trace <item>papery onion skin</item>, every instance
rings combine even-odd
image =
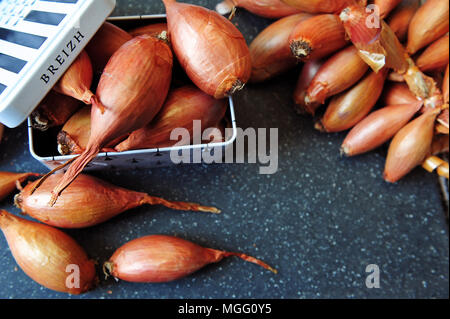
[[[167,25],[167,23],[155,23],[151,24],[136,28],[129,31],[129,34],[134,37],[146,34],[153,36],[157,36],[161,34],[163,32],[168,30]]]
[[[432,44],[426,48],[424,52],[418,57],[416,61],[416,65],[424,72],[435,71],[442,71],[448,65],[449,61],[449,35],[447,35],[437,40]]]
[[[376,111],[370,114],[356,125],[352,129],[345,138],[341,148],[342,152],[347,156],[355,156],[367,152],[376,148],[383,144],[395,135],[402,127],[406,125],[411,118],[419,111],[423,103],[418,101],[412,104],[406,104],[387,106]]]
[[[312,80],[324,62],[321,60],[312,60],[305,63],[300,73],[293,96],[294,101],[296,106],[295,110],[300,114],[308,113],[314,115],[316,110],[320,105],[320,103],[310,103],[306,104],[305,101],[307,90]]]
[[[216,208],[204,206],[193,203],[169,201],[140,192],[130,190],[113,185],[102,180],[86,174],[80,174],[76,180],[61,194],[58,200],[52,207],[47,204],[52,195],[51,191],[60,179],[62,174],[55,174],[46,179],[40,187],[31,194],[31,192],[36,182],[28,184],[15,198],[15,204],[26,214],[42,222],[56,227],[67,228],[80,228],[89,227],[103,222],[110,219],[119,214],[128,210],[145,204],[154,205],[160,204],[173,209],[199,211],[217,213],[221,211]]]
[[[292,31],[289,37],[289,44],[293,55],[300,60],[305,61],[315,59],[320,59],[344,47],[348,43],[345,34],[345,30],[340,20],[336,15],[327,14],[313,16],[312,18],[300,22]]]
[[[134,38],[122,46],[110,59],[100,79],[96,93],[98,97],[93,103],[91,114],[91,132],[88,144],[85,151],[72,163],[55,189],[50,205],[54,203],[59,195],[81,172],[84,168],[100,151],[104,147],[114,140],[148,124],[160,110],[167,95],[171,80],[173,60],[171,49],[164,41],[147,35],[143,35]]]
[[[368,69],[368,65],[359,57],[357,50],[353,45],[333,55],[323,64],[311,82],[307,90],[306,103],[318,103],[323,104],[327,98],[331,97],[344,91],[352,86],[361,79]]]
[[[16,189],[16,182],[20,183],[24,181],[28,178],[32,176],[39,176],[40,174],[28,172],[24,173],[8,172],[4,171],[0,171],[0,201],[4,199],[6,197],[12,192]]]
[[[252,13],[263,17],[276,19],[277,18],[281,18],[295,14],[300,12],[300,10],[284,3],[279,0],[225,0],[216,5],[216,11],[222,15],[231,13],[233,7],[239,7],[243,8]]]
[[[0,210],[0,227],[6,238],[11,252],[20,268],[31,278],[44,287],[57,291],[72,294],[81,294],[91,289],[98,281],[93,260],[89,260],[83,248],[70,237],[61,231],[52,227],[35,222],[26,220],[13,215],[3,210]],[[72,274],[74,278],[73,282],[70,277]]]
[[[128,41],[132,39],[131,35],[122,29],[111,23],[105,22],[86,46],[86,50],[91,60],[93,71],[98,74],[102,73],[104,68],[111,57],[120,47]]]
[[[87,104],[91,104],[94,97],[94,95],[90,90],[93,78],[93,71],[91,62],[89,57],[85,50],[83,50],[58,81],[53,88],[55,90],[60,93],[70,96]]]
[[[399,40],[399,41],[404,42],[407,38],[408,30],[410,22],[417,10],[420,6],[419,0],[409,0],[399,5],[393,13],[389,17],[387,21],[388,24]]]
[[[218,99],[231,95],[244,87],[251,75],[251,59],[248,47],[244,38],[237,28],[228,20],[214,11],[198,6],[182,3],[178,3],[173,0],[163,0],[166,8],[167,20],[170,38],[173,49],[181,65],[194,84],[206,93]]]
[[[436,117],[439,112],[435,110],[424,113],[401,129],[395,136],[390,144],[386,161],[384,173],[384,179],[389,182],[395,183],[417,166],[422,164],[431,149],[431,145],[434,134],[434,125]]]
[[[175,237],[162,235],[149,235],[132,240],[120,247],[104,265],[104,271],[115,277],[115,278],[131,282],[142,282],[151,283],[168,282],[176,280],[186,276],[202,268],[208,264],[216,263],[228,256],[237,256],[247,261],[255,263],[263,267],[276,273],[276,270],[261,261],[249,256],[243,254],[226,252],[209,248],[205,248],[183,239]]]
[[[192,86],[186,86],[174,90],[170,92],[161,110],[153,121],[144,127],[130,134],[128,138],[114,148],[120,152],[128,150],[151,148],[159,148],[171,146],[175,144],[179,145],[176,140],[170,140],[170,136],[172,131],[177,128],[184,128],[188,130],[191,137],[191,141],[201,140],[201,136],[194,136],[193,121],[200,120],[202,130],[212,127],[217,126],[224,116],[226,111],[227,105],[226,99],[218,100],[198,89]],[[199,134],[203,134],[200,130]]]
[[[63,125],[69,118],[80,106],[80,102],[72,97],[61,94],[53,90],[51,90],[32,113],[30,117],[32,127],[39,130],[44,131],[52,127]]]
[[[420,50],[422,48],[443,36],[449,31],[449,0],[427,0],[416,12],[409,25],[407,49],[408,53],[413,54]]]
[[[365,6],[367,1],[343,0],[331,0],[333,1],[327,0],[280,0],[283,2],[293,7],[295,7],[305,12],[314,13],[337,13],[343,9],[344,7],[357,2],[359,4]]]
[[[249,47],[252,61],[252,74],[249,82],[261,82],[273,77],[293,67],[297,64],[297,59],[293,57],[289,47],[289,37],[294,27],[300,22],[313,16],[305,13],[299,13],[278,20],[270,25],[257,35],[251,43]]]
[[[376,73],[384,67],[391,68],[402,74],[406,72],[409,66],[407,60],[407,56],[404,48],[396,36],[394,32],[384,20],[374,21],[371,13],[358,6],[349,6],[344,9],[339,16],[344,26],[346,34],[359,51],[360,56]]]
[[[376,103],[382,92],[385,80],[388,71],[384,69],[377,73],[371,72],[362,80],[352,88],[332,98],[322,119],[316,126],[317,129],[326,131],[327,132],[338,132],[346,130],[354,126],[367,115]]]

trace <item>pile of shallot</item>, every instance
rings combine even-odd
[[[370,151],[390,141],[384,172],[384,180],[395,183],[416,167],[421,165],[430,172],[436,171],[439,175],[448,178],[448,163],[437,155],[448,153],[449,115],[449,4],[448,0],[374,0],[370,1],[356,0],[225,0],[216,7],[217,12],[226,13],[236,7],[242,7],[258,15],[279,19],[268,26],[250,43],[250,52],[252,59],[252,73],[250,81],[255,83],[266,81],[302,63],[302,68],[293,97],[297,111],[302,114],[311,114],[315,119],[315,128],[323,132],[348,132],[342,144],[341,153],[347,156],[353,156]],[[293,7],[298,11],[287,10],[286,5]]]
[[[94,264],[80,245],[58,228],[82,228],[95,226],[131,209],[144,205],[162,205],[172,209],[214,213],[220,213],[220,209],[189,202],[172,201],[116,186],[82,172],[85,166],[101,151],[118,152],[137,149],[167,147],[178,142],[169,139],[174,128],[186,128],[194,141],[202,138],[193,128],[193,121],[201,121],[202,129],[212,129],[223,134],[227,102],[225,98],[242,89],[251,76],[251,63],[250,52],[242,35],[231,22],[214,11],[199,6],[177,3],[173,0],[164,0],[168,22],[149,25],[126,31],[111,23],[105,23],[31,116],[32,126],[38,130],[57,130],[58,151],[62,154],[81,154],[42,177],[22,186],[24,181],[40,174],[0,172],[0,200],[6,199],[17,187],[20,191],[14,198],[14,203],[22,212],[41,223],[18,217],[4,210],[0,210],[0,228],[7,240],[11,253],[22,270],[36,282],[52,290],[74,294],[84,293],[96,286],[99,280]],[[235,256],[276,273],[275,269],[260,260],[242,253],[229,252],[202,247],[183,239],[164,235],[150,235],[133,240],[118,249],[103,266],[104,273],[126,281],[143,282],[166,282],[184,277],[211,263],[215,263],[226,257]],[[174,57],[192,82],[180,85],[173,72]],[[68,170],[62,174],[53,174],[69,164]]]

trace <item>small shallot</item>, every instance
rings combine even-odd
[[[161,235],[149,235],[132,240],[117,249],[110,259],[104,263],[103,267],[105,275],[111,275],[116,278],[130,282],[152,283],[169,282],[185,277],[209,264],[218,262],[227,257],[236,256],[244,260],[258,265],[277,274],[277,271],[263,262],[253,257],[241,253],[229,252],[203,247],[183,239],[171,236]]]
[[[93,71],[98,74],[102,73],[104,68],[111,57],[120,47],[128,41],[133,37],[128,33],[122,29],[111,23],[105,22],[86,46],[86,50],[91,60]]]
[[[289,37],[289,44],[293,55],[297,58],[302,60],[319,59],[324,57],[344,47],[347,43],[344,26],[336,15],[328,14],[324,14],[322,15],[318,15],[306,20],[300,22],[292,31]]]
[[[384,173],[384,179],[389,182],[393,183],[399,180],[417,166],[421,165],[430,151],[433,138],[435,121],[440,111],[436,110],[423,113],[423,114],[403,127],[395,136],[390,144],[386,161]]]
[[[49,225],[65,228],[80,228],[92,226],[103,222],[110,219],[119,214],[130,209],[146,204],[153,205],[162,205],[173,209],[198,211],[216,213],[221,211],[214,207],[203,206],[195,203],[169,201],[158,197],[151,196],[145,193],[133,191],[110,184],[104,181],[89,175],[82,174],[60,195],[60,199],[56,202],[54,206],[48,206],[48,202],[52,196],[51,192],[61,177],[60,173],[51,176],[33,193],[31,193],[36,181],[27,185],[15,198],[15,204],[26,214]]]
[[[402,83],[390,83],[383,92],[383,96],[382,101],[384,105],[410,104],[420,100],[411,92],[406,84]]]
[[[60,93],[70,96],[87,104],[91,104],[95,99],[95,95],[90,90],[93,78],[93,71],[90,58],[84,49],[62,76],[53,88],[55,90]]]
[[[79,108],[81,103],[77,100],[69,96],[64,95],[51,90],[32,113],[30,117],[32,127],[39,130],[44,131],[52,127],[63,125],[70,117]]]
[[[251,59],[249,49],[241,32],[228,20],[216,12],[199,6],[183,3],[178,3],[174,0],[163,0],[166,10],[169,35],[173,49],[181,65],[191,80],[204,92],[218,99],[231,95],[244,87],[251,75]]]
[[[0,201],[2,200],[12,192],[16,189],[17,182],[21,183],[27,179],[28,178],[34,176],[40,176],[40,174],[27,172],[29,173],[20,173],[1,171],[0,174]]]
[[[216,5],[216,11],[222,15],[228,14],[232,12],[233,8],[240,7],[245,9],[257,15],[268,18],[280,18],[295,14],[300,12],[300,10],[284,3],[279,0],[225,0]]]
[[[361,79],[368,69],[368,65],[359,57],[357,50],[353,45],[333,55],[323,64],[309,85],[305,101],[307,104],[314,103],[318,103],[323,104],[327,98],[328,98],[344,91],[352,86]]]
[[[0,209],[0,228],[5,236],[12,254],[17,263],[24,272],[32,279],[44,287],[57,291],[72,294],[80,294],[89,290],[94,287],[98,280],[96,274],[94,262],[88,258],[83,248],[73,239],[61,231],[55,228],[35,222],[20,218]]]
[[[134,132],[124,141],[114,148],[120,152],[128,150],[151,148],[161,148],[171,146],[175,144],[179,145],[176,140],[171,140],[170,137],[173,130],[177,128],[184,128],[188,130],[191,141],[201,141],[202,137],[202,130],[217,126],[224,116],[227,108],[227,99],[222,99],[218,100],[198,89],[192,86],[186,86],[174,90],[170,92],[162,109],[153,121],[146,126]],[[200,120],[201,130],[194,130],[194,126],[193,121]],[[199,134],[199,136],[194,135]]]
[[[384,69],[377,73],[371,72],[362,80],[352,88],[332,98],[321,121],[316,124],[316,128],[328,132],[338,132],[346,130],[352,127],[365,117],[369,113],[376,103],[382,92],[387,71],[388,70]]]
[[[249,46],[252,63],[252,72],[250,82],[262,82],[287,70],[293,67],[297,64],[297,59],[293,57],[289,47],[289,37],[293,29],[298,23],[311,17],[311,14],[299,13],[278,20],[267,27],[260,33],[254,39]]]
[[[384,107],[370,114],[355,126],[353,128],[346,137],[342,145],[341,150],[347,156],[352,156],[364,153],[374,149],[383,144],[394,136],[402,127],[406,125],[411,118],[418,112],[422,105],[422,103],[418,101],[411,104],[403,104]]]
[[[308,113],[314,115],[316,110],[320,105],[320,103],[308,103],[307,105],[305,101],[307,90],[312,80],[317,73],[324,61],[318,60],[312,60],[306,62],[303,67],[297,82],[296,87],[294,91],[293,97],[296,107],[297,113],[302,114]]]
[[[408,36],[407,51],[411,54],[413,54],[446,34],[449,30],[449,0],[427,0],[416,12],[409,25]]]
[[[399,41],[403,42],[407,39],[408,30],[410,22],[420,5],[419,0],[408,0],[401,3],[389,17],[387,21],[388,24],[399,40]]]
[[[442,71],[448,65],[449,61],[449,34],[439,39],[429,46],[427,48],[417,59],[416,64],[423,72],[436,71]]]

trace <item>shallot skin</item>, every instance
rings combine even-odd
[[[3,232],[7,240],[10,249],[17,263],[24,272],[35,281],[43,286],[56,291],[72,294],[81,294],[91,289],[98,281],[93,260],[89,260],[83,248],[76,243],[73,239],[61,231],[52,227],[35,222],[26,220],[13,215],[3,210],[0,210],[0,228]],[[72,283],[70,276],[72,272],[75,277]]]
[[[133,282],[159,283],[177,280],[190,274],[209,264],[218,262],[225,257],[232,256],[237,256],[245,260],[259,265],[275,273],[276,270],[259,260],[250,256],[238,253],[232,253],[203,247],[183,239],[171,236],[159,235],[150,235],[135,239],[121,246],[104,265],[104,272],[108,271],[110,275],[122,280]]]
[[[416,62],[417,66],[424,72],[435,71],[441,71],[445,69],[449,62],[449,35],[447,35],[437,40],[426,49],[419,57]]]
[[[218,99],[226,97],[243,88],[251,76],[251,61],[249,49],[244,38],[237,28],[228,20],[214,11],[198,6],[182,3],[178,3],[173,0],[163,0],[166,8],[169,35],[173,49],[181,65],[194,84],[206,93]]]
[[[78,177],[60,196],[58,200],[52,207],[47,204],[52,195],[51,191],[60,179],[62,174],[55,174],[46,179],[38,189],[32,193],[33,187],[38,181],[28,184],[15,198],[15,203],[24,213],[49,225],[64,228],[84,228],[99,224],[123,212],[142,205],[147,204],[153,205],[160,204],[170,208],[181,210],[195,210],[216,213],[221,211],[213,207],[206,207],[194,203],[180,202],[174,202],[152,196],[142,192],[137,192],[113,185],[102,180],[89,175],[81,174]]]

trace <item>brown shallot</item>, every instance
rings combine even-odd
[[[383,69],[377,73],[371,72],[362,80],[350,89],[332,98],[322,119],[316,124],[316,128],[328,132],[337,132],[346,130],[352,127],[365,117],[375,105],[382,92],[387,72]]]
[[[81,155],[74,159],[69,168],[54,189],[52,198],[49,204],[53,205],[62,191],[81,173],[84,168],[104,147],[117,138],[140,128],[149,123],[161,108],[166,97],[170,85],[173,61],[171,50],[165,41],[145,34],[134,38],[123,45],[110,59],[100,79],[96,94],[99,98],[94,101],[91,111],[91,134],[85,150]]]
[[[449,62],[449,34],[439,39],[429,46],[427,48],[416,60],[416,64],[423,72],[436,71],[441,71],[445,69]]]
[[[397,181],[407,174],[418,165],[421,165],[430,151],[434,133],[434,127],[436,118],[439,113],[438,109],[433,111],[426,112],[403,127],[394,137],[389,147],[384,173],[384,179],[389,182],[393,183]]]
[[[297,58],[302,60],[319,59],[324,57],[342,48],[348,43],[345,34],[345,30],[337,15],[327,14],[313,16],[309,19],[300,22],[292,31],[289,37],[289,43],[292,54]]]
[[[91,60],[93,71],[98,74],[102,73],[104,68],[111,57],[120,47],[128,41],[133,37],[128,33],[122,29],[111,23],[105,22],[100,28],[94,36],[89,42],[85,48]]]
[[[344,91],[352,86],[361,79],[368,69],[368,65],[359,57],[357,50],[353,45],[333,55],[323,64],[309,85],[305,99],[306,104],[315,103],[323,104],[327,98],[328,98]]]
[[[208,128],[217,126],[224,116],[226,111],[227,105],[226,99],[222,99],[218,100],[198,89],[192,86],[185,86],[174,90],[170,92],[162,109],[153,121],[144,127],[130,134],[128,138],[116,146],[114,150],[121,151],[150,148],[159,148],[171,146],[175,144],[180,145],[176,140],[171,140],[171,134],[174,129],[179,128],[184,128],[188,131],[192,141],[201,141],[202,137],[202,131]],[[200,121],[201,129],[194,131],[194,126],[193,121]]]
[[[245,9],[257,15],[268,18],[280,18],[295,14],[300,12],[300,10],[284,3],[280,0],[224,0],[216,5],[216,11],[222,15],[228,14],[232,12],[234,7],[240,7]]]
[[[93,71],[90,58],[84,49],[62,76],[53,88],[57,92],[70,96],[87,104],[91,104],[95,99],[95,95],[90,90],[93,78]]]
[[[416,12],[409,25],[408,36],[407,51],[411,54],[413,54],[446,34],[449,30],[449,0],[427,0]]]
[[[240,253],[223,251],[210,248],[205,248],[186,240],[172,236],[160,235],[149,235],[132,240],[117,249],[108,261],[104,263],[103,268],[106,276],[110,275],[118,279],[133,282],[152,283],[167,282],[179,279],[185,277],[209,264],[218,262],[227,257],[236,256],[248,262],[254,263],[277,274],[277,271],[265,263],[253,257]]]
[[[406,84],[402,83],[390,83],[383,92],[383,96],[382,100],[384,105],[411,104],[420,100],[411,92]]]
[[[26,173],[20,173],[1,171],[0,174],[0,201],[2,200],[12,192],[16,189],[17,182],[21,183],[27,179],[28,178],[34,176],[40,176],[40,174],[28,172]]]
[[[403,104],[384,107],[370,114],[356,125],[353,128],[346,137],[341,147],[341,152],[347,156],[352,156],[364,153],[374,149],[383,144],[393,137],[402,127],[406,125],[411,118],[418,112],[422,105],[422,103],[418,101],[411,104]]]
[[[449,102],[449,65],[447,65],[442,86],[442,90],[444,101],[444,102],[448,104]]]
[[[30,117],[32,127],[39,130],[44,131],[52,127],[63,125],[80,106],[80,102],[72,97],[61,94],[53,90],[51,90],[32,113]]]
[[[88,258],[83,248],[73,239],[61,231],[55,228],[35,222],[23,219],[9,213],[0,209],[0,228],[5,236],[12,254],[17,263],[24,272],[32,279],[44,287],[57,291],[72,294],[80,294],[89,290],[94,287],[98,280],[96,274],[94,262]]]
[[[49,177],[35,192],[30,193],[34,186],[35,182],[28,184],[15,198],[15,204],[26,214],[49,225],[65,228],[80,228],[92,226],[103,222],[125,211],[145,204],[154,205],[161,205],[178,210],[188,210],[215,213],[220,213],[220,210],[214,207],[204,206],[195,203],[183,202],[169,201],[162,198],[151,196],[145,193],[133,191],[113,185],[102,180],[86,174],[80,174],[78,178],[60,195],[60,198],[53,207],[47,205],[52,195],[51,191],[55,186],[60,178],[60,174],[56,174]]]
[[[71,116],[67,122],[66,122],[57,136],[57,147],[59,154],[64,155],[81,154],[85,150],[90,138],[91,128],[91,107],[85,106]],[[108,152],[114,151],[113,147],[125,139],[129,135],[125,135],[117,138],[108,143],[101,151]]]
[[[179,3],[174,0],[163,0],[166,10],[169,35],[173,49],[181,65],[195,85],[208,94],[218,99],[231,95],[244,87],[251,75],[251,59],[249,49],[244,38],[237,28],[228,20],[216,12],[199,6],[183,3]]]
[[[252,63],[252,72],[250,82],[262,82],[287,70],[293,67],[297,64],[297,59],[293,57],[289,47],[289,37],[293,29],[298,23],[311,17],[311,14],[299,13],[278,20],[267,27],[260,33],[254,39],[249,46]]]
[[[318,60],[312,60],[306,62],[303,66],[294,91],[293,97],[296,107],[297,113],[301,114],[308,113],[314,115],[316,110],[320,105],[320,103],[315,103],[311,102],[307,104],[305,101],[307,90],[312,80],[317,73],[324,61]]]
[[[402,43],[406,40],[409,26],[410,22],[420,5],[419,0],[409,0],[401,3],[389,17],[387,21],[388,24],[397,37]]]

